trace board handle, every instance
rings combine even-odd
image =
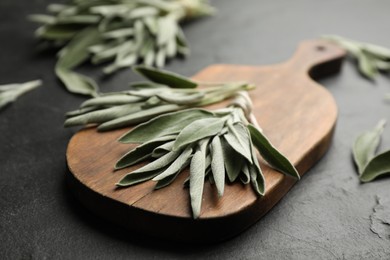
[[[287,62],[287,66],[292,68],[296,71],[300,71],[306,74],[309,74],[311,78],[315,79],[326,76],[336,73],[340,71],[341,65],[343,60],[346,55],[346,51],[337,45],[328,41],[324,40],[308,40],[300,43],[295,53],[291,59]]]

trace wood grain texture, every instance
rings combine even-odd
[[[223,198],[218,198],[215,187],[205,182],[200,219],[194,220],[191,215],[188,190],[183,188],[183,183],[188,175],[188,171],[183,171],[170,186],[160,190],[153,190],[155,182],[151,181],[127,188],[117,189],[114,184],[126,174],[142,165],[113,172],[113,165],[125,152],[136,146],[115,142],[128,128],[99,134],[95,128],[87,128],[76,133],[70,141],[67,151],[67,160],[70,171],[68,179],[72,190],[83,204],[98,215],[135,231],[155,236],[184,241],[207,242],[219,241],[235,236],[256,222],[284,196],[296,181],[270,168],[259,158],[266,181],[265,197],[258,198],[252,190],[250,185],[234,184],[227,184]],[[302,42],[294,56],[285,63],[269,66],[213,65],[198,73],[193,79],[204,81],[244,81],[256,84],[257,88],[249,93],[254,103],[254,114],[265,133],[274,145],[292,161],[302,175],[324,155],[330,144],[337,117],[337,108],[334,100],[329,92],[311,79],[337,72],[345,55],[344,51],[335,45],[319,40]],[[210,107],[215,108],[225,105],[221,103]]]

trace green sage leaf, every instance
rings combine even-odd
[[[160,169],[158,169],[154,171],[144,172],[133,172],[129,173],[122,178],[116,185],[120,187],[125,187],[130,186],[144,182],[150,180],[154,177],[158,175],[160,172],[164,170],[164,168]]]
[[[185,165],[188,163],[193,151],[191,147],[187,147],[172,163],[166,170],[157,176],[152,179],[155,181],[159,181],[169,176],[174,175],[180,171],[182,168],[183,170],[183,165]]]
[[[177,74],[162,70],[158,70],[150,67],[142,66],[135,66],[134,70],[153,82],[169,86],[173,88],[194,88],[198,86],[198,84],[189,79],[184,77]]]
[[[172,151],[174,152],[169,152],[169,153],[155,160],[136,170],[132,173],[139,172],[148,172],[157,170],[163,168],[173,162],[181,153],[181,151]]]
[[[68,43],[66,47],[61,50],[61,54],[57,63],[56,67],[60,69],[71,69],[79,65],[85,61],[90,55],[88,49],[89,46],[99,43],[101,40],[100,34],[96,28],[92,27],[88,27],[81,31]]]
[[[255,191],[259,196],[263,196],[265,192],[265,180],[264,176],[260,167],[260,165],[256,155],[255,149],[252,144],[251,146],[252,158],[253,164],[248,166],[249,173],[252,186]]]
[[[374,129],[365,132],[357,137],[354,143],[353,148],[353,154],[354,160],[358,168],[359,176],[363,173],[364,169],[369,162],[374,156],[380,142],[380,139],[384,129],[386,122],[383,118],[377,125]]]
[[[156,116],[170,112],[180,109],[180,106],[176,105],[161,105],[163,106],[154,107],[144,110],[139,111],[135,113],[125,116],[108,121],[102,124],[98,127],[98,131],[106,131],[114,129],[132,125],[144,122],[149,120],[155,117]]]
[[[277,150],[261,132],[253,125],[249,124],[248,127],[249,132],[250,132],[253,143],[260,153],[265,160],[273,167],[277,170],[285,174],[289,175],[298,179],[300,179],[300,175],[295,168],[287,158]]]
[[[185,127],[190,123],[196,120],[204,118],[210,118],[214,116],[213,113],[206,110],[200,109],[189,109],[162,115],[157,117],[145,123],[139,125],[133,129],[122,136],[119,141],[123,143],[131,143],[146,142],[155,138],[169,134],[178,133]]]
[[[136,96],[134,96],[123,94],[116,94],[118,95],[113,95],[101,96],[89,99],[81,104],[81,108],[93,106],[106,106],[123,105],[131,103],[133,103],[144,100],[144,98]]]
[[[225,178],[225,162],[224,164],[225,159],[223,153],[223,151],[221,141],[219,136],[218,135],[213,138],[213,139],[211,143],[211,169],[213,177],[218,193],[220,197],[222,196],[224,192]]]
[[[241,174],[239,175],[240,177],[240,179],[243,184],[247,184],[249,183],[251,179],[250,178],[250,174],[249,169],[247,164],[244,164],[242,170]]]
[[[177,137],[173,149],[174,151],[178,150],[187,145],[207,137],[213,136],[218,134],[222,129],[225,123],[225,120],[220,118],[202,118],[204,119],[199,119],[191,123],[182,130]]]
[[[390,150],[388,151],[387,151],[377,155],[369,161],[367,165],[362,173],[359,178],[363,182],[369,182],[373,180],[378,177],[390,174]]]
[[[199,147],[194,154],[191,160],[190,169],[190,192],[191,204],[193,215],[195,219],[199,217],[201,208],[202,197],[203,193],[204,182],[206,167],[206,163],[207,141],[205,140],[201,142]]]
[[[95,81],[91,78],[72,71],[67,69],[64,69],[60,67],[56,67],[55,71],[57,75],[65,85],[68,91],[79,94],[93,96],[97,96],[98,94],[98,87]]]
[[[130,104],[128,105],[124,105],[107,108],[94,111],[73,117],[69,118],[65,121],[64,126],[67,127],[79,125],[86,125],[92,123],[102,123],[118,118],[137,112],[141,110],[141,104]]]
[[[362,47],[364,51],[378,58],[385,60],[389,60],[390,58],[390,49],[377,45],[372,44],[368,43],[362,43]]]
[[[236,123],[235,125],[227,123],[228,127],[228,132],[224,137],[231,147],[248,160],[248,162],[252,163],[252,160],[250,148],[250,140],[249,133],[246,127],[240,122]]]
[[[193,104],[202,100],[205,95],[203,92],[200,92],[188,95],[180,95],[169,93],[164,93],[164,92],[157,94],[157,96],[160,99],[169,103],[181,105],[188,105]]]
[[[155,149],[168,141],[173,140],[177,137],[174,135],[169,135],[167,136],[161,137],[150,141],[138,146],[121,157],[117,162],[115,166],[115,169],[120,169],[134,165],[146,159],[151,157],[154,150]]]
[[[225,138],[220,138],[223,152],[224,162],[225,167],[228,178],[231,183],[235,181],[239,175],[245,162],[245,158],[240,154],[235,151],[229,144],[226,140]],[[227,158],[234,158],[234,160],[230,160]]]
[[[378,72],[375,64],[375,60],[370,56],[362,52],[361,51],[357,57],[358,61],[359,71],[365,76],[370,79],[373,79],[377,73]]]
[[[171,151],[172,151],[174,142],[175,142],[174,139],[176,139],[177,135],[171,135],[175,137],[176,138],[172,139],[174,141],[167,142],[155,148],[152,153],[152,157],[157,158],[162,156]],[[160,138],[162,138],[161,136]]]
[[[42,80],[33,80],[35,81],[31,81],[19,84],[9,84],[0,86],[0,110],[5,107],[9,104],[15,101],[19,97],[28,92],[38,87],[42,84]]]

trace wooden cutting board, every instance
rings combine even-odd
[[[210,242],[227,239],[240,233],[256,222],[276,204],[288,191],[296,181],[270,168],[260,159],[261,166],[266,180],[265,197],[258,198],[252,190],[251,186],[238,183],[226,185],[224,196],[219,199],[215,188],[206,180],[203,196],[201,215],[195,221],[191,216],[188,189],[183,188],[183,183],[188,175],[188,171],[183,171],[170,186],[156,191],[152,190],[156,182],[150,181],[124,189],[117,189],[115,185],[124,175],[138,167],[129,168],[114,172],[113,167],[118,159],[135,145],[121,144],[115,141],[130,128],[103,133],[98,133],[95,128],[87,128],[75,134],[68,145],[67,154],[67,162],[70,170],[69,177],[70,188],[87,208],[102,217],[134,231],[159,237],[183,241]],[[337,118],[337,109],[334,99],[328,91],[311,79],[337,72],[345,55],[345,51],[326,41],[314,40],[301,43],[294,56],[285,63],[269,66],[215,65],[208,67],[192,78],[197,80],[214,82],[244,81],[256,84],[257,88],[249,93],[254,103],[254,113],[260,125],[273,144],[292,161],[302,175],[322,157],[329,147]],[[304,178],[299,185],[306,185]],[[213,108],[224,106],[220,104]]]

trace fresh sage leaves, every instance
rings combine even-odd
[[[390,49],[381,46],[363,42],[359,42],[335,35],[328,35],[322,37],[336,43],[348,51],[348,53],[358,61],[358,68],[361,74],[370,79],[373,79],[377,75],[379,71],[390,71]]]
[[[299,174],[293,165],[269,141],[264,135],[248,122],[244,115],[249,111],[242,111],[249,108],[247,104],[238,107],[235,101],[227,108],[214,111],[209,111],[197,108],[188,109],[159,116],[134,128],[118,140],[124,143],[142,143],[137,147],[131,150],[118,161],[115,168],[119,169],[127,167],[148,159],[155,158],[151,162],[136,170],[125,175],[116,185],[124,187],[150,180],[156,181],[155,190],[169,186],[183,169],[189,166],[189,178],[183,183],[184,187],[188,187],[193,217],[198,218],[201,214],[201,208],[204,184],[206,180],[216,187],[219,196],[223,196],[226,179],[230,182],[240,181],[244,185],[251,183],[254,191],[261,197],[265,191],[265,180],[261,170],[255,150],[259,151],[262,156],[271,166],[285,174],[299,179]]]
[[[42,84],[41,80],[35,80],[30,82],[15,84],[0,85],[0,110],[2,109],[11,103],[24,94],[38,87]]]
[[[237,83],[217,84],[207,88],[193,89],[200,84],[183,76],[166,71],[143,66],[135,66],[134,70],[150,80],[150,82],[135,83],[131,85],[132,90],[113,93],[106,93],[88,100],[82,103],[79,110],[68,113],[65,123],[66,127],[91,124],[97,124],[99,132],[141,123],[161,115],[180,110],[195,107],[199,107],[218,102],[232,96],[239,91],[252,89],[254,86],[244,83]],[[186,118],[180,117],[181,113],[171,115],[173,117],[162,124],[158,123],[155,129],[161,129],[165,127],[169,129],[173,126],[191,123],[195,118],[190,117]],[[203,110],[192,115],[201,116],[200,114],[211,114]],[[176,122],[176,117],[181,118],[182,122]]]
[[[163,67],[167,60],[179,55],[187,56],[189,52],[188,44],[178,22],[212,14],[213,9],[206,0],[190,0],[186,1],[178,0],[167,1],[163,0],[145,0],[129,1],[125,0],[111,1],[107,0],[99,1],[89,0],[85,1],[73,0],[66,5],[58,4],[50,4],[47,9],[50,15],[29,15],[30,20],[41,25],[34,33],[38,38],[56,46],[63,46],[59,53],[55,71],[59,78],[70,92],[86,95],[95,96],[99,93],[97,86],[92,79],[74,72],[75,68],[88,60],[95,64],[107,63],[102,72],[110,74],[120,69],[132,66],[136,64],[143,64],[150,66]],[[192,83],[186,86],[193,87]],[[185,86],[181,83],[181,87]]]
[[[368,182],[373,180],[378,177],[386,174],[390,174],[390,151],[387,151],[377,154],[376,153],[386,121],[382,119],[375,128],[371,130],[365,132],[358,136],[355,141],[353,147],[353,155],[355,163],[356,163],[359,175],[359,179],[363,182]]]

